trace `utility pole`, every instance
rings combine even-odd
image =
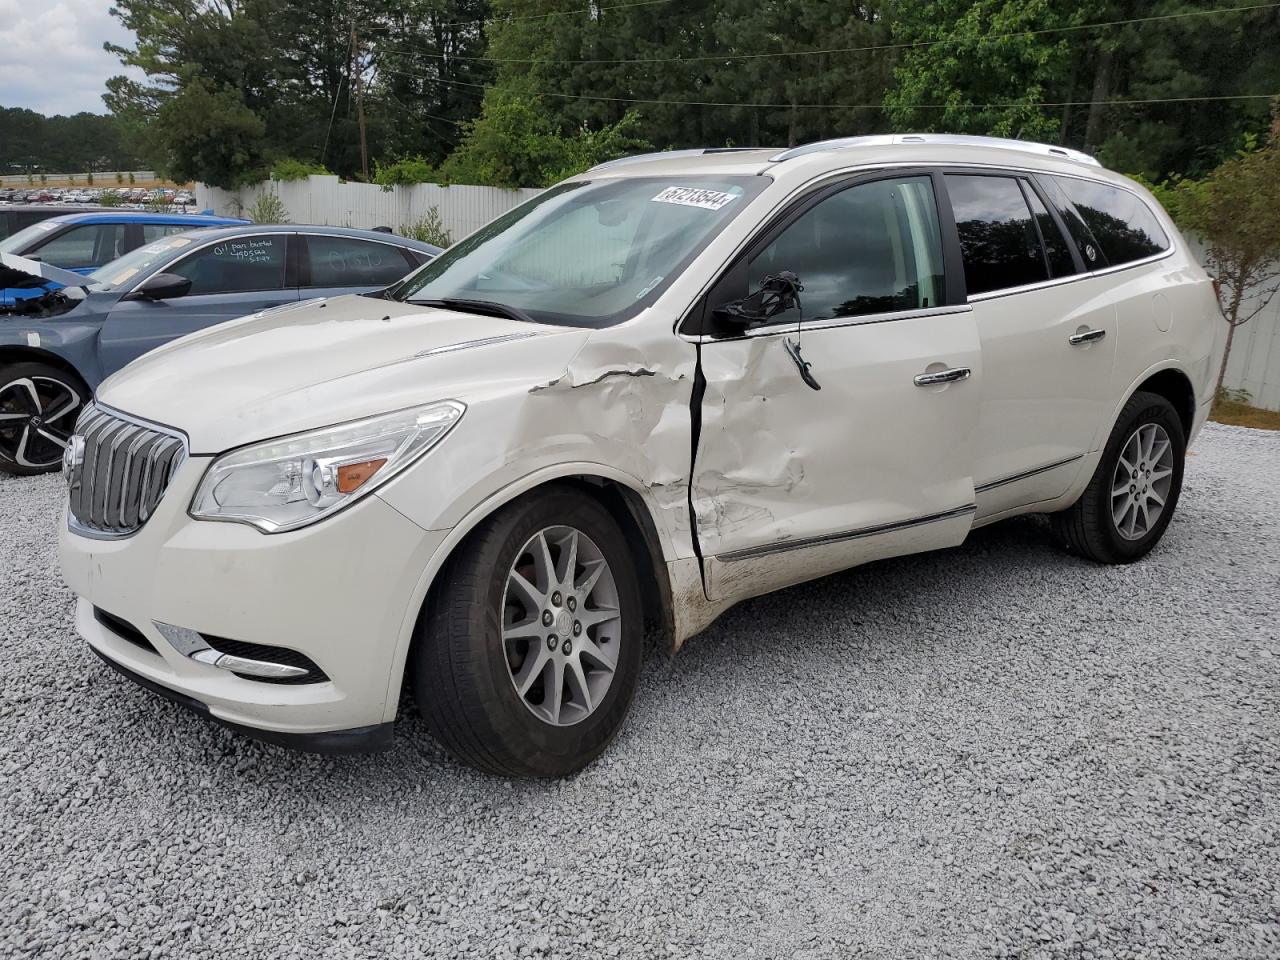
[[[355,81],[357,113],[362,174],[363,178],[367,183],[369,177],[365,122],[363,108],[363,93],[362,72],[360,58],[360,50],[354,22],[351,27],[351,43],[354,60],[353,72]]]

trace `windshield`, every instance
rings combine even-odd
[[[14,233],[0,242],[0,252],[15,254],[20,254],[35,243],[48,237],[50,233],[63,225],[60,221],[52,220],[44,220],[28,226]]]
[[[88,279],[93,289],[103,291],[116,290],[130,283],[135,277],[148,274],[155,265],[168,260],[178,251],[194,243],[196,239],[179,233],[145,245],[130,252],[108,263],[89,274]]]
[[[569,183],[554,187],[488,225],[447,250],[393,292],[395,299],[411,302],[467,300],[501,304],[540,322],[599,327],[622,321],[653,301],[693,258],[770,180],[756,176],[633,178]]]

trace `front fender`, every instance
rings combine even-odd
[[[103,378],[97,350],[100,323],[46,322],[31,318],[12,317],[0,322],[0,363],[5,365],[22,362],[39,362],[74,371],[92,391],[97,388]]]
[[[654,573],[658,577],[667,576],[667,568],[676,558],[675,547],[660,520],[660,512],[650,490],[634,476],[605,464],[582,461],[557,463],[531,472],[497,489],[461,517],[439,545],[424,569],[407,603],[399,630],[391,667],[386,701],[388,714],[384,719],[393,720],[419,614],[432,584],[458,544],[483,521],[509,502],[544,484],[569,477],[592,477],[613,481],[627,488],[639,497],[657,532],[664,562]],[[386,491],[380,490],[374,496],[382,497]]]

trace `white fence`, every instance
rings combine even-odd
[[[340,181],[337,176],[311,176],[306,180],[265,183],[231,192],[199,184],[195,190],[198,209],[213,209],[218,214],[236,216],[249,209],[264,190],[276,193],[286,210],[290,222],[368,228],[387,225],[400,234],[435,207],[453,241],[457,240],[542,191],[535,189],[506,189],[482,186],[421,184],[384,189],[376,185]]]
[[[292,222],[362,227],[388,226],[400,234],[434,207],[454,242],[540,192],[533,188],[509,189],[475,186],[422,184],[385,190],[375,185],[340,182],[337,176],[312,176],[308,180],[262,184],[232,193],[198,184],[196,191],[197,209],[213,208],[219,214],[235,216],[250,208],[264,189],[275,192],[284,205]],[[1280,411],[1280,296],[1276,297],[1262,315],[1237,329],[1224,385],[1247,391],[1256,406]]]
[[[1250,396],[1252,405],[1266,409],[1280,411],[1280,295],[1277,295],[1260,315],[1236,329],[1223,386],[1246,391]]]

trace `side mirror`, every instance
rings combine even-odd
[[[763,278],[759,289],[746,297],[723,304],[715,308],[713,312],[717,319],[731,324],[749,328],[763,324],[773,317],[799,304],[798,294],[804,289],[798,276],[789,270]]]
[[[148,278],[129,295],[128,299],[143,299],[156,301],[182,297],[188,293],[192,285],[192,279],[180,275],[162,272],[155,274]]]

